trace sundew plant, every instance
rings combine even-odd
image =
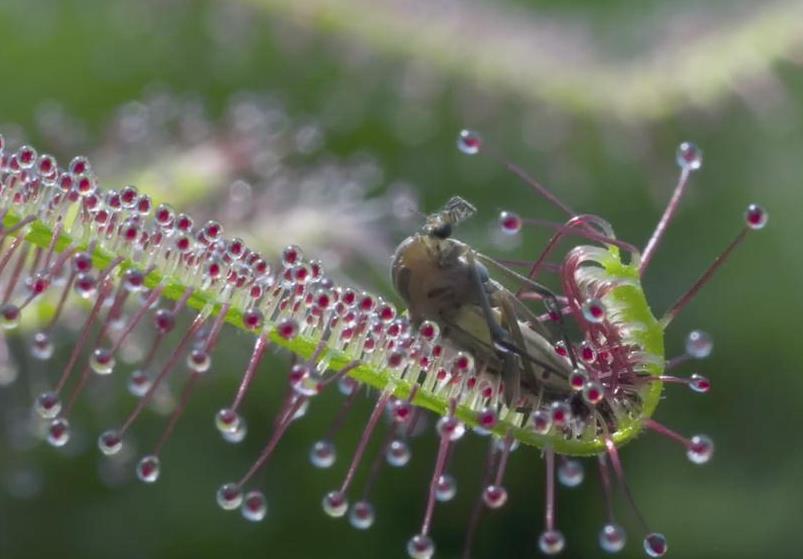
[[[471,204],[457,197],[424,219],[391,259],[394,284],[409,308],[396,308],[382,296],[335,282],[315,256],[290,245],[271,263],[240,239],[227,237],[220,221],[200,221],[131,187],[105,188],[85,156],[64,164],[28,145],[10,146],[0,136],[0,323],[7,334],[29,322],[38,324],[27,345],[51,383],[31,404],[43,424],[43,438],[54,447],[70,446],[75,412],[93,384],[118,376],[118,359],[135,336],[149,340],[134,373],[120,382],[134,398],[128,410],[96,438],[100,455],[120,454],[140,419],[157,401],[166,384],[179,386],[179,396],[158,437],[138,460],[135,473],[144,484],[157,484],[170,463],[162,454],[203,379],[220,366],[215,360],[222,330],[231,326],[249,334],[254,346],[234,394],[221,396],[220,409],[209,422],[227,442],[240,443],[247,435],[268,438],[258,456],[218,486],[217,505],[255,523],[266,519],[271,495],[263,493],[257,474],[267,467],[289,429],[314,408],[314,401],[340,392],[344,403],[325,436],[313,443],[308,459],[317,468],[333,468],[339,456],[333,440],[359,397],[375,401],[355,448],[345,455],[342,482],[320,498],[324,514],[346,518],[355,529],[370,530],[377,511],[394,503],[375,503],[371,493],[383,466],[402,467],[411,460],[411,436],[424,426],[439,443],[430,477],[419,483],[423,514],[409,520],[410,540],[396,544],[414,559],[456,555],[457,549],[438,549],[431,535],[437,504],[454,498],[457,481],[449,472],[455,448],[469,431],[488,440],[487,457],[473,460],[484,472],[474,508],[467,513],[463,557],[470,557],[486,511],[502,508],[511,497],[504,484],[510,460],[541,462],[546,494],[541,523],[532,527],[541,554],[558,555],[569,545],[561,529],[572,511],[558,512],[559,486],[575,487],[583,481],[586,461],[598,468],[605,508],[596,537],[603,552],[618,553],[630,542],[652,558],[667,555],[669,537],[652,526],[638,508],[627,483],[619,449],[649,430],[677,445],[695,465],[710,461],[715,445],[705,434],[682,435],[652,417],[671,385],[685,386],[698,395],[708,392],[711,381],[699,374],[676,374],[688,360],[707,357],[714,343],[706,333],[693,330],[679,353],[664,350],[664,331],[751,232],[767,225],[767,212],[753,203],[734,222],[735,238],[688,289],[678,289],[676,303],[654,314],[641,283],[678,210],[693,174],[703,165],[702,151],[690,142],[680,144],[676,156],[681,174],[670,200],[643,249],[616,238],[612,226],[601,217],[576,211],[516,165],[500,160],[533,191],[535,200],[553,205],[566,216],[564,222],[549,222],[526,207],[500,213],[498,226],[504,235],[524,235],[529,228],[547,228],[552,238],[528,260],[498,261],[459,241],[459,223],[475,211]],[[248,392],[256,376],[267,372],[266,354],[287,349],[294,357],[286,376],[286,393],[271,426],[244,424],[244,406],[260,406]],[[82,316],[66,362],[53,363],[56,326],[75,308]],[[498,158],[473,131],[461,131],[456,144],[461,152]],[[620,503],[633,510],[634,523],[617,520]],[[379,453],[368,455],[371,440],[380,439]],[[360,470],[368,472],[361,487],[355,485]],[[425,427],[427,416],[435,416],[434,428]]]

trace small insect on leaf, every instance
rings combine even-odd
[[[239,509],[243,519],[257,523],[270,517],[269,497],[250,485],[271,460],[289,427],[308,412],[310,402],[336,384],[344,398],[339,412],[305,458],[317,469],[333,468],[341,455],[333,441],[356,399],[372,386],[378,395],[341,480],[319,503],[330,518],[347,517],[354,529],[370,529],[376,514],[370,491],[384,462],[397,469],[411,462],[411,437],[422,430],[421,414],[433,412],[438,447],[421,524],[406,546],[409,557],[427,559],[436,553],[432,529],[436,504],[454,498],[460,480],[448,470],[453,448],[471,430],[490,439],[485,473],[468,526],[464,556],[468,558],[483,508],[497,509],[516,497],[503,484],[509,457],[522,444],[540,448],[528,456],[543,460],[546,486],[543,527],[536,544],[543,554],[555,556],[571,544],[557,526],[557,485],[572,488],[582,483],[586,472],[574,456],[596,459],[607,510],[598,539],[601,549],[613,553],[623,549],[628,537],[614,516],[613,499],[615,482],[635,510],[618,449],[647,429],[681,445],[692,464],[707,464],[714,455],[714,442],[702,433],[688,438],[652,419],[666,384],[684,384],[699,395],[708,392],[712,382],[697,372],[678,377],[667,372],[712,353],[713,341],[705,332],[693,331],[681,356],[665,358],[664,331],[751,232],[766,227],[768,214],[761,206],[749,205],[737,237],[659,320],[651,312],[641,282],[694,172],[703,164],[700,150],[684,143],[677,159],[682,171],[673,196],[644,250],[617,239],[611,226],[599,216],[579,214],[513,164],[505,165],[566,216],[564,224],[519,215],[501,226],[519,234],[536,225],[554,232],[542,251],[515,270],[456,238],[454,229],[478,211],[471,203],[456,195],[397,247],[391,262],[391,281],[408,308],[398,310],[379,296],[334,283],[317,261],[308,261],[299,246],[287,246],[275,268],[238,238],[225,240],[222,225],[211,219],[199,228],[191,217],[154,204],[133,187],[103,191],[87,159],[77,157],[66,169],[28,145],[8,152],[0,135],[0,325],[4,331],[17,330],[36,302],[53,297],[49,320],[32,337],[30,351],[39,363],[53,358],[56,321],[82,311],[68,357],[54,378],[42,375],[44,386],[32,407],[45,424],[42,437],[56,448],[71,444],[75,407],[101,377],[112,382],[129,360],[120,358],[133,333],[150,344],[124,383],[134,400],[129,411],[96,441],[101,455],[124,455],[130,432],[164,389],[183,373],[180,393],[159,438],[140,457],[133,470],[144,484],[158,483],[170,465],[163,453],[196,388],[220,370],[216,350],[226,322],[254,341],[236,392],[210,420],[227,443],[240,443],[249,433],[243,408],[268,350],[278,346],[295,353],[269,437],[253,464],[235,481],[221,485],[216,500],[224,511]],[[387,419],[382,447],[375,458],[360,498],[354,500],[354,486],[373,437]],[[659,558],[669,550],[666,536],[650,529],[636,509],[644,554]],[[479,135],[464,131],[457,145],[467,154],[481,153]],[[580,239],[554,261],[549,260],[571,239]]]

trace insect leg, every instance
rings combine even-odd
[[[506,324],[508,330],[513,337],[517,345],[523,348],[526,353],[527,346],[523,335],[514,309],[510,302],[509,298],[503,296],[501,299],[501,308],[503,320]],[[529,377],[536,382],[540,382],[534,370],[530,359],[523,357],[521,360],[522,366]],[[520,376],[517,369],[517,379],[520,383]]]
[[[529,278],[524,276],[491,258],[481,253],[474,252],[475,258],[484,264],[489,265],[506,274],[522,282],[535,292],[544,297],[544,302],[547,308],[550,313],[554,312],[557,317],[558,328],[562,339],[568,351],[570,360],[573,368],[577,368],[577,359],[573,348],[563,323],[563,318],[560,310],[560,306],[556,294],[548,288]],[[519,304],[517,308],[525,307],[527,314],[531,314],[521,302],[516,299]],[[534,326],[538,323],[537,318]],[[471,257],[468,262],[472,262]]]
[[[490,332],[494,344],[500,349],[507,351],[512,350],[508,333],[495,319],[480,271],[473,257],[472,251],[467,251],[466,256],[472,278],[477,294],[482,312]]]
[[[521,274],[488,256],[479,252],[473,251],[473,255],[475,259],[486,265],[494,268],[503,273],[511,278],[523,283],[532,290],[547,299],[556,298],[555,294],[548,288],[528,277]]]
[[[519,335],[519,339],[515,339],[512,332],[505,329],[497,322],[492,309],[489,296],[485,290],[483,278],[474,258],[475,253],[468,251],[466,256],[478,293],[477,293],[482,311],[490,332],[492,341],[497,351],[508,351],[517,354],[523,362],[535,364],[550,372],[566,378],[566,374],[557,368],[532,355],[527,351],[526,346],[518,345],[524,343],[523,336],[518,326],[518,322],[512,304],[508,307],[507,312]],[[501,290],[495,293],[495,298],[505,291]],[[515,298],[511,294],[508,300],[513,302]],[[504,310],[500,304],[500,311]],[[530,366],[528,373],[532,371]]]
[[[483,279],[470,250],[466,255],[474,282],[477,289],[481,307],[496,347],[499,349],[503,362],[503,376],[505,383],[505,396],[510,406],[515,406],[519,399],[521,388],[521,372],[514,355],[510,350],[509,337],[512,336],[515,343],[522,349],[515,352],[521,355],[521,363],[527,373],[532,378],[537,380],[530,361],[522,354],[526,351],[523,336],[518,328],[518,321],[515,313],[509,305],[501,306],[502,319],[507,325],[507,331],[496,321],[483,283]]]
[[[515,407],[520,398],[521,390],[521,375],[520,370],[516,362],[515,355],[510,352],[506,351],[502,353],[502,378],[504,382],[504,395],[507,405],[512,408]]]

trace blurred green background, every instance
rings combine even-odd
[[[714,461],[702,468],[689,464],[681,449],[655,436],[644,437],[621,451],[633,491],[651,526],[668,535],[672,557],[798,557],[801,549],[803,384],[798,337],[803,261],[799,240],[803,199],[803,6],[800,2],[591,0],[476,2],[274,0],[208,1],[4,0],[0,5],[0,132],[66,159],[79,152],[91,155],[106,185],[136,182],[162,200],[212,217],[236,191],[230,184],[241,174],[249,176],[248,196],[272,193],[247,219],[225,205],[227,233],[251,237],[269,251],[293,241],[343,264],[340,273],[392,298],[385,267],[392,247],[417,223],[404,210],[418,198],[421,211],[431,211],[455,193],[472,200],[481,211],[459,234],[486,252],[507,258],[531,258],[546,236],[527,230],[521,243],[499,240],[492,226],[499,211],[511,208],[528,217],[562,217],[489,159],[460,156],[453,143],[461,127],[481,129],[487,142],[549,185],[575,208],[605,216],[622,238],[640,245],[646,241],[676,181],[675,148],[683,140],[695,141],[705,152],[705,163],[644,282],[656,314],[669,306],[738,231],[746,204],[759,201],[771,213],[770,227],[753,236],[667,333],[668,354],[680,353],[686,332],[702,327],[717,340],[712,358],[685,368],[708,375],[715,386],[707,397],[669,386],[656,418],[685,433],[709,433],[718,444]],[[333,470],[317,471],[307,461],[308,448],[326,429],[341,399],[332,395],[314,403],[307,418],[292,428],[262,479],[270,508],[267,520],[254,526],[214,506],[217,485],[240,476],[258,451],[279,401],[284,356],[271,356],[245,409],[251,432],[242,446],[225,445],[212,427],[212,413],[231,397],[252,341],[242,333],[229,333],[214,367],[163,455],[163,477],[151,488],[131,480],[131,463],[104,463],[93,445],[96,432],[117,422],[133,404],[120,377],[93,393],[75,420],[85,431],[65,453],[27,443],[18,431],[33,395],[59,372],[28,358],[22,339],[7,340],[20,374],[16,383],[0,388],[4,433],[0,455],[0,557],[299,557],[399,557],[419,524],[436,443],[431,435],[417,439],[410,468],[384,471],[374,495],[378,522],[365,534],[322,515],[320,497],[339,483],[371,401],[363,400],[338,438],[339,462]],[[536,450],[516,451],[506,481],[511,497],[508,507],[485,518],[477,539],[476,557],[536,557],[543,507],[543,467]],[[296,136],[293,150],[260,144],[247,153],[281,158],[280,174],[231,163],[207,170],[238,138],[230,107],[246,93],[275,109]],[[458,557],[485,455],[485,440],[470,436],[459,443],[451,471],[461,484],[458,498],[436,510],[434,534],[440,557]],[[595,557],[604,506],[591,462],[582,488],[558,492],[558,523],[569,541],[564,557]],[[165,101],[182,104],[181,117],[202,106],[201,132],[176,131],[172,124],[136,134]],[[629,530],[630,544],[622,556],[641,557],[637,521],[619,499],[619,519]],[[161,422],[153,413],[136,429],[141,451],[154,442]],[[353,178],[360,186],[335,204],[319,202]],[[327,245],[327,231],[353,231],[334,246]],[[325,212],[298,225],[304,207]],[[214,151],[193,150],[212,136]],[[300,187],[310,168],[316,187]],[[323,229],[303,238],[312,221]]]

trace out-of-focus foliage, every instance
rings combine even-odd
[[[526,167],[577,208],[607,217],[621,237],[640,245],[647,238],[675,182],[674,148],[681,140],[693,140],[705,149],[705,163],[646,280],[646,289],[658,314],[672,302],[740,228],[743,208],[752,200],[764,204],[772,216],[769,229],[754,237],[670,330],[667,347],[680,349],[686,331],[700,326],[716,337],[715,355],[699,367],[715,384],[709,396],[693,398],[670,389],[656,416],[686,433],[707,432],[719,443],[714,461],[703,469],[688,464],[680,450],[655,436],[645,437],[622,450],[631,486],[651,524],[668,535],[674,557],[793,557],[798,553],[803,449],[797,427],[803,424],[801,360],[797,342],[803,268],[798,239],[803,193],[803,82],[799,2],[690,2],[573,2],[440,3],[424,28],[387,14],[396,3],[350,2],[9,0],[0,3],[0,131],[10,139],[24,137],[63,158],[85,150],[109,170],[104,181],[139,182],[147,175],[160,199],[171,201],[171,175],[149,174],[162,156],[182,151],[176,139],[141,153],[116,141],[110,126],[132,102],[166,91],[198,100],[218,123],[232,98],[246,94],[271,97],[295,123],[315,122],[326,138],[314,161],[375,161],[383,179],[362,195],[369,205],[388,195],[382,187],[410,183],[426,212],[457,192],[481,208],[459,234],[490,254],[532,257],[546,236],[529,231],[518,246],[498,245],[493,227],[498,210],[514,208],[526,217],[561,218],[491,160],[465,158],[454,150],[455,133],[463,126],[480,129],[495,149]],[[341,470],[321,473],[307,464],[307,450],[336,411],[336,397],[316,402],[307,420],[294,426],[263,478],[271,509],[267,521],[254,527],[214,506],[214,488],[245,470],[267,431],[280,396],[279,380],[263,374],[246,410],[252,434],[243,446],[224,445],[212,427],[212,414],[233,390],[251,340],[230,332],[216,366],[164,455],[164,475],[155,488],[131,482],[131,467],[116,472],[94,449],[93,435],[116,421],[132,404],[121,385],[95,393],[79,417],[86,430],[66,457],[47,448],[20,446],[13,428],[44,381],[56,375],[29,359],[19,339],[8,344],[21,369],[17,383],[0,389],[3,435],[0,457],[0,557],[219,557],[224,556],[327,557],[399,556],[419,520],[436,441],[432,436],[418,439],[411,469],[384,472],[376,494],[378,518],[373,530],[361,534],[321,513],[320,497],[339,482]],[[510,505],[487,518],[478,537],[478,556],[533,557],[541,519],[543,470],[532,450],[513,456],[509,475]],[[460,550],[469,507],[477,494],[484,442],[471,437],[457,446],[453,471],[461,485],[458,499],[437,509],[434,536],[441,550]],[[559,493],[558,515],[569,542],[565,557],[595,557],[603,507],[595,480]],[[357,260],[353,270],[345,260],[343,274],[364,278],[391,295],[383,267]],[[341,437],[339,468],[344,467],[367,409],[364,402]],[[507,43],[481,40],[489,18],[497,31],[513,24]],[[136,434],[144,448],[153,441],[160,423],[153,416]],[[623,522],[634,529],[626,556],[639,557],[634,519],[620,501]],[[396,224],[386,232],[388,251],[403,233]],[[531,28],[535,32],[520,46],[514,39]],[[198,206],[220,194],[205,189]],[[455,37],[463,25],[477,32]],[[279,247],[293,238],[268,240]],[[224,223],[233,234],[239,222]]]

